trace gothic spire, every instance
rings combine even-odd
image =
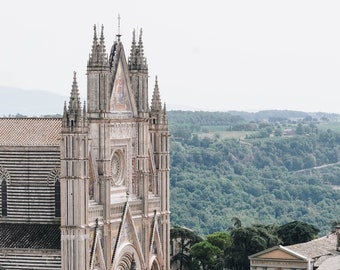
[[[65,100],[64,104],[63,117],[66,117],[67,115],[67,107],[66,102]]]
[[[102,66],[107,64],[107,56],[106,52],[104,36],[103,32],[104,28],[102,24],[99,40],[98,42],[96,25],[94,25],[94,34],[92,48],[88,64],[90,66]]]
[[[106,51],[104,39],[104,35],[103,30],[104,32],[104,27],[102,24],[100,38],[99,48],[100,58],[101,58],[100,61],[105,61],[106,55]]]
[[[137,45],[136,41],[135,30],[133,32],[133,38],[132,42],[130,55],[129,60],[129,69],[132,70],[147,70],[148,68],[147,64],[146,57],[144,57],[144,52],[142,36],[142,30],[140,30],[139,40]]]
[[[94,25],[94,34],[93,39],[92,48],[90,56],[89,62],[94,62],[98,57],[98,53],[97,49],[98,45],[98,40],[97,36],[96,25]]]
[[[164,114],[168,113],[167,112],[166,107],[166,103],[164,101],[163,110]]]
[[[86,103],[84,100],[83,111],[83,121],[86,125],[87,123],[87,116],[86,107]]]
[[[76,73],[74,70],[73,82],[72,87],[69,104],[68,112],[71,113],[76,113],[76,114],[81,112],[81,105],[80,100],[78,87],[76,77]]]
[[[68,116],[66,101],[64,103],[63,118],[63,122],[62,122],[64,127],[68,126],[67,125],[67,114]]]
[[[134,59],[136,56],[136,45],[135,32],[135,28],[133,31],[133,37],[132,42],[130,55],[130,59]]]
[[[138,46],[138,56],[143,57],[144,57],[143,41],[142,40],[142,29],[140,29],[140,32]]]
[[[161,112],[162,108],[162,104],[161,102],[159,89],[158,84],[158,80],[156,75],[156,78],[154,90],[152,98],[151,109],[154,112]]]

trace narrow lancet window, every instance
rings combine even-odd
[[[3,179],[1,183],[1,194],[2,206],[1,215],[3,216],[7,216],[7,183],[5,179]]]
[[[55,217],[61,217],[60,202],[60,183],[58,178],[55,183]]]

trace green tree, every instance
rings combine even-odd
[[[216,269],[216,263],[218,262],[218,258],[219,258],[223,255],[223,251],[216,246],[212,244],[206,240],[200,242],[193,245],[190,250],[190,254],[191,254],[193,258],[203,270],[207,270]]]
[[[277,245],[280,244],[280,240],[277,236],[275,226],[253,225],[249,227],[232,227],[230,234],[232,241],[227,259],[229,268],[233,270],[249,270],[249,263],[248,256]]]
[[[307,242],[317,237],[319,231],[320,230],[313,225],[304,222],[298,221],[294,221],[289,223],[283,225],[279,227],[277,232],[279,237],[282,241],[284,246],[285,245],[291,245],[299,243]]]
[[[215,262],[215,268],[218,269],[226,269],[227,265],[227,261],[226,258],[228,257],[228,253],[231,245],[231,238],[229,234],[225,232],[216,232],[207,236],[207,241],[213,245],[219,248],[223,253],[221,253],[219,257],[218,255]]]
[[[178,243],[179,248],[177,253],[173,255],[172,259],[172,263],[179,262],[179,270],[181,270],[185,268],[190,266],[192,260],[190,254],[190,250],[191,246],[198,242],[202,241],[202,238],[196,235],[192,230],[185,228],[176,226],[170,230],[170,238],[173,243]]]
[[[207,236],[207,241],[217,247],[222,250],[226,250],[231,244],[231,239],[229,234],[225,232],[216,232]]]

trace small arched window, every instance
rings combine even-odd
[[[3,216],[7,216],[7,184],[6,179],[3,178],[2,182],[1,183],[1,200],[2,204],[1,215]]]
[[[2,167],[0,167],[0,174],[1,192],[1,216],[7,216],[8,210],[8,185],[10,182],[10,176],[7,170]]]
[[[55,217],[61,217],[60,202],[60,183],[58,178],[57,181],[55,183]]]
[[[59,182],[60,173],[58,169],[56,168],[55,167],[50,173],[47,179],[48,186],[49,185],[54,185],[54,193],[55,197],[54,199],[55,207],[55,217],[59,217],[61,216],[60,207],[60,180]]]

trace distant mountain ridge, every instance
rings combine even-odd
[[[7,116],[14,116],[18,114],[26,116],[34,116],[53,115],[58,114],[62,115],[63,111],[64,102],[68,101],[68,97],[47,91],[37,90],[30,90],[13,87],[0,86],[0,117]],[[330,120],[339,119],[340,115],[334,113],[312,112],[307,112],[287,110],[263,110],[258,112],[236,111],[225,111],[222,113],[227,113],[233,115],[237,115],[249,121],[256,120],[260,120],[274,118],[285,118],[289,119],[311,117],[319,119],[323,117],[330,119]],[[172,104],[168,104],[167,107],[169,111],[207,111],[203,109],[193,108],[187,106],[180,106]]]
[[[50,92],[46,91],[36,90],[24,90],[19,88],[11,87],[0,86],[0,116],[18,115],[17,114],[28,116],[37,116],[57,114],[62,114],[63,110],[64,102],[69,99],[65,96]]]

